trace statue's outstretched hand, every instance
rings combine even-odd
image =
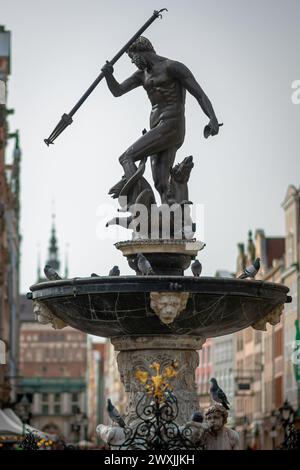
[[[205,126],[204,131],[204,137],[207,138],[210,136],[213,136],[218,134],[220,125],[217,120],[218,119],[211,119],[209,122],[209,124]]]
[[[105,62],[107,63],[103,66],[101,70],[105,77],[108,76],[112,75],[114,71],[113,65],[108,61]]]

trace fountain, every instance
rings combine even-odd
[[[184,272],[206,245],[195,238],[196,227],[191,217],[188,182],[194,163],[191,155],[174,167],[175,154],[184,141],[185,125],[185,96],[186,90],[196,98],[209,121],[204,130],[204,138],[217,135],[220,127],[211,104],[189,70],[184,65],[157,55],[149,40],[140,36],[127,48],[127,53],[138,68],[137,72],[120,85],[114,77],[112,64],[108,63],[101,69],[112,95],[119,96],[138,86],[144,86],[152,105],[149,128],[119,159],[124,171],[122,178],[109,192],[119,203],[121,212],[128,214],[111,219],[106,225],[118,224],[131,230],[133,239],[115,244],[135,273],[130,276],[106,276],[53,280],[33,285],[30,293],[36,318],[43,323],[51,323],[54,328],[62,328],[67,325],[89,334],[109,338],[118,354],[117,359],[121,380],[128,395],[128,408],[125,418],[127,429],[136,429],[138,424],[137,408],[145,391],[143,387],[148,379],[153,376],[153,366],[167,371],[171,364],[179,365],[172,377],[172,390],[177,402],[176,425],[182,428],[199,409],[195,383],[195,370],[198,365],[198,353],[206,339],[235,332],[248,327],[264,330],[267,322],[278,324],[285,302],[289,301],[288,288],[282,285],[250,279],[229,279],[195,276],[185,276]],[[152,188],[143,175],[150,154],[154,184],[161,198],[161,205],[157,205]],[[113,444],[120,445],[125,435],[117,425],[109,428],[101,426],[100,434],[114,436]]]

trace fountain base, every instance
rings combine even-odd
[[[178,425],[183,425],[190,420],[192,413],[199,409],[199,402],[196,389],[195,380],[195,371],[198,365],[198,355],[197,351],[201,349],[206,339],[199,337],[156,335],[158,336],[133,337],[116,337],[111,339],[112,344],[118,353],[117,360],[121,380],[128,395],[128,407],[125,419],[127,426],[134,427],[137,418],[136,413],[137,404],[141,397],[146,392],[136,377],[136,373],[138,370],[149,374],[149,376],[154,374],[153,368],[151,367],[153,363],[159,363],[162,371],[171,364],[177,362],[179,365],[177,376],[173,378],[171,383],[174,394],[177,399],[179,412],[176,421]]]

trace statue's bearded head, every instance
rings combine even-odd
[[[155,53],[155,51],[150,41],[146,38],[142,36],[141,36],[128,48],[127,53],[131,59],[134,64],[141,70],[145,70],[148,66],[149,65],[147,59],[147,53],[152,52],[150,53]]]

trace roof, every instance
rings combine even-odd
[[[283,258],[285,251],[285,239],[284,237],[272,238],[267,237],[266,240],[266,247],[267,263],[267,267],[270,268],[272,267],[274,258],[275,259],[279,259]]]
[[[300,188],[298,189],[293,185],[289,185],[283,202],[282,203],[282,207],[285,207],[292,199],[300,196]]]
[[[45,377],[35,377],[27,378],[28,377],[21,379],[21,386],[23,393],[52,393],[75,392],[80,392],[85,390],[86,386],[85,379],[81,378],[73,379],[65,377],[43,378]]]

